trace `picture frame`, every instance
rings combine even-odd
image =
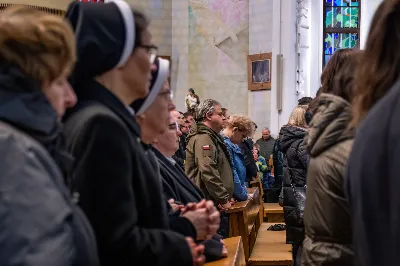
[[[265,90],[271,90],[272,72],[272,53],[261,53],[259,54],[248,55],[247,59],[248,75],[248,90],[252,91]]]

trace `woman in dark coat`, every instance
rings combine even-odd
[[[163,186],[163,191],[165,198],[177,205],[181,205],[184,206],[191,203],[199,203],[205,198],[202,192],[186,175],[184,171],[172,158],[172,156],[178,147],[180,133],[177,122],[171,117],[168,133],[166,132],[158,137],[155,143],[153,144],[154,148],[153,150],[159,162]],[[200,241],[205,247],[205,254],[207,263],[227,256],[227,251],[225,246],[223,245],[222,236],[216,235],[214,231],[213,237],[210,240]]]
[[[76,104],[76,96],[68,82],[67,78],[75,59],[75,44],[73,32],[63,19],[32,8],[17,7],[6,9],[1,15],[0,26],[0,150],[2,157],[0,161],[0,265],[5,266],[13,265],[28,266],[36,265],[79,266],[99,266],[95,238],[89,223],[83,213],[73,202],[64,181],[62,173],[70,170],[73,158],[64,151],[60,120],[66,109]]]
[[[292,187],[292,183],[296,187],[303,187],[306,185],[307,165],[308,156],[305,143],[303,139],[306,135],[305,108],[301,106],[297,106],[293,110],[287,125],[281,128],[280,135],[280,140],[281,150],[284,155],[283,180],[282,194],[283,200],[284,215],[286,226],[286,243],[293,245],[293,254],[296,265],[301,262],[300,261],[301,250],[297,256],[297,254],[304,238],[304,225],[297,215],[295,207],[296,203]]]
[[[96,233],[98,247],[102,266],[163,265],[192,265],[197,262],[198,254],[194,241],[170,230],[158,172],[146,157],[147,147],[143,146],[140,140],[140,128],[133,118],[134,111],[128,105],[148,94],[151,65],[149,58],[154,59],[154,47],[151,43],[151,35],[147,29],[148,23],[142,14],[135,11],[124,1],[112,1],[106,4],[72,3],[67,11],[67,18],[73,26],[77,36],[78,62],[72,75],[73,85],[78,97],[78,104],[67,117],[65,130],[69,147],[77,159],[73,176],[73,187],[80,195],[79,202],[89,219]]]

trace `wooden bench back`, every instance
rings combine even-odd
[[[244,252],[243,247],[242,240],[240,236],[236,237],[235,237],[224,239],[224,243],[227,249],[228,253],[228,257],[226,258],[221,259],[217,261],[206,263],[205,266],[246,266],[246,264]]]
[[[243,240],[243,245],[245,254],[246,262],[250,255],[256,239],[258,230],[262,222],[263,212],[260,212],[260,204],[261,200],[260,190],[256,187],[254,188],[249,188],[248,193],[251,199],[243,202],[239,202],[233,205],[231,209],[225,211],[230,214],[230,237],[241,236]]]

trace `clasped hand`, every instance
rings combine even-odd
[[[204,240],[209,239],[216,234],[220,224],[220,214],[214,205],[212,201],[203,200],[198,203],[189,203],[185,206],[176,204],[173,199],[170,199],[169,202],[172,208],[176,211],[180,211],[182,216],[190,220],[193,225],[196,229],[197,235],[197,240]]]

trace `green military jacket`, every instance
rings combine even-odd
[[[216,204],[225,204],[232,198],[234,187],[232,166],[229,153],[221,136],[202,123],[198,123],[194,131],[188,135],[187,140],[186,158],[185,167],[185,171],[188,176],[202,191],[208,200],[212,200]]]

